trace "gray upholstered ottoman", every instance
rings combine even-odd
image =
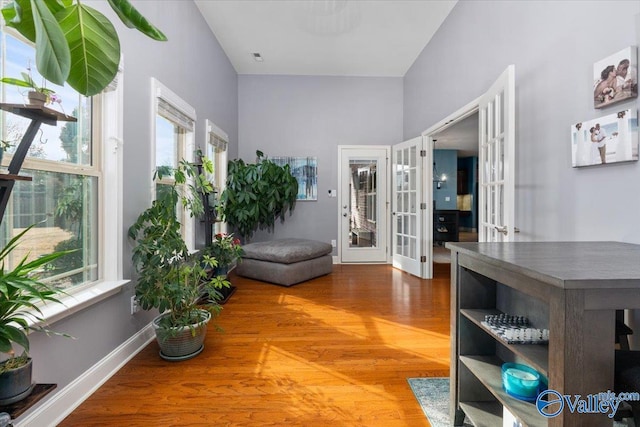
[[[331,273],[333,264],[331,255],[332,248],[329,243],[303,239],[282,239],[272,241],[247,244],[243,248],[245,253],[236,269],[237,275],[286,286],[290,286],[317,277]]]

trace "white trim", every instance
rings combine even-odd
[[[179,96],[169,89],[159,81],[153,77],[151,78],[152,88],[152,94],[154,98],[154,104],[155,102],[155,98],[161,98],[173,106],[196,123],[197,117],[195,108],[190,105]]]
[[[228,151],[229,139],[227,133],[207,118],[205,124],[205,153],[210,160],[214,160],[218,155],[215,150],[209,142],[210,141],[209,137],[210,133],[213,133],[226,142],[226,148],[223,152],[219,153],[220,162],[215,162],[215,167],[217,171],[214,168],[214,177],[220,177],[220,182],[216,181],[216,189],[218,192],[217,197],[219,199],[226,186],[228,162]],[[219,232],[224,233],[228,233],[228,227],[226,222],[219,223]]]
[[[102,93],[101,115],[102,135],[101,153],[102,167],[102,178],[100,195],[102,204],[99,208],[99,212],[105,213],[101,226],[101,249],[99,253],[102,268],[99,273],[102,280],[117,280],[123,278],[123,235],[121,231],[123,227],[123,196],[124,192],[123,177],[123,126],[124,96],[123,91],[124,85],[122,74],[119,70],[114,80],[115,87],[111,91]],[[122,58],[120,67],[123,67]]]
[[[188,161],[193,162],[195,147],[195,141],[196,109],[186,102],[179,96],[164,85],[158,80],[152,77],[151,82],[152,107],[150,135],[151,139],[149,156],[151,169],[154,172],[156,165],[156,119],[158,115],[158,99],[162,99],[174,107],[194,122],[193,129],[185,130],[185,137],[184,141],[183,152],[177,154],[182,157],[175,160],[179,161],[183,158]],[[183,231],[185,238],[185,242],[190,253],[195,250],[195,240],[196,218],[190,216],[188,212],[184,212]],[[150,195],[149,206],[155,198],[155,183],[152,172],[150,179]]]
[[[19,417],[13,424],[16,427],[54,427],[70,414],[83,402],[137,354],[155,339],[155,333],[151,323],[150,323],[73,381],[54,395],[43,404],[23,418]]]
[[[61,320],[83,309],[109,297],[119,292],[121,288],[130,282],[130,280],[114,280],[112,281],[105,281],[94,283],[89,283],[77,291],[58,299],[62,304],[50,303],[39,306],[42,313],[40,316],[46,322],[37,322],[30,318],[26,320],[30,326],[45,324],[50,324]]]
[[[216,124],[211,121],[207,119],[206,122],[206,137],[207,135],[207,138],[209,133],[213,133],[223,139],[228,143],[229,142],[229,138],[227,133],[216,125]]]
[[[190,213],[185,211],[183,218],[184,218],[184,229],[185,241],[188,251],[192,253],[195,249],[195,226],[196,218],[192,217]],[[185,133],[184,150],[184,159],[192,163],[194,162],[195,140],[194,131],[188,131]],[[186,185],[190,186],[194,184],[193,177],[187,177]]]

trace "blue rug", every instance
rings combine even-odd
[[[449,416],[449,378],[408,378],[407,380],[415,396],[432,427],[450,427]],[[464,426],[473,426],[465,420]]]

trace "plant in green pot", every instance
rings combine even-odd
[[[12,238],[4,248],[0,250],[0,352],[4,353],[9,357],[0,363],[0,405],[5,405],[16,402],[25,398],[31,393],[33,386],[31,379],[32,361],[28,354],[29,350],[28,331],[35,330],[51,333],[47,328],[33,325],[44,322],[40,304],[53,303],[61,303],[56,297],[61,291],[39,280],[39,274],[55,260],[72,251],[62,251],[39,257],[29,261],[27,255],[11,269],[5,270],[10,256],[19,244],[21,239],[33,226],[27,228]],[[14,347],[17,343],[24,351],[18,356]]]
[[[158,309],[160,313],[153,321],[162,358],[173,361],[184,360],[195,356],[202,351],[208,321],[220,313],[221,307],[215,300],[221,289],[230,285],[223,277],[211,275],[210,271],[218,265],[213,257],[190,254],[181,233],[181,225],[176,216],[176,209],[183,205],[193,217],[203,213],[202,195],[213,191],[213,187],[206,177],[205,172],[212,173],[212,165],[208,159],[203,159],[204,170],[201,174],[193,163],[182,160],[177,168],[161,168],[156,172],[161,179],[164,173],[171,173],[174,179],[172,185],[163,185],[158,188],[157,196],[150,207],[140,214],[137,220],[129,229],[129,237],[136,243],[133,252],[133,262],[138,274],[135,296],[143,310]],[[209,297],[202,301],[201,289],[205,290]]]

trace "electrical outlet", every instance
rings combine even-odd
[[[136,299],[135,295],[131,297],[131,306],[130,304],[131,313],[132,315],[136,313],[140,310],[140,308]]]
[[[335,248],[337,244],[336,240],[334,239],[335,240],[331,240],[331,244],[333,248],[334,247]]]

